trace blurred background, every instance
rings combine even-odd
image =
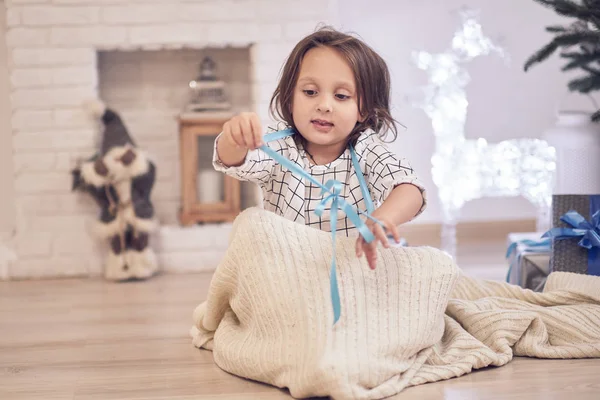
[[[433,0],[413,1],[359,0],[336,1],[301,0],[124,1],[10,0],[0,6],[0,153],[0,242],[5,253],[0,263],[1,279],[103,276],[108,243],[92,234],[99,215],[98,204],[83,193],[72,191],[72,170],[96,153],[103,129],[83,105],[88,99],[99,99],[120,115],[132,139],[156,164],[156,177],[150,194],[158,225],[150,241],[159,269],[166,272],[209,271],[214,269],[225,251],[232,218],[245,208],[260,205],[260,195],[254,187],[243,184],[235,187],[211,170],[212,143],[224,120],[238,111],[257,111],[266,127],[277,128],[268,113],[268,104],[286,56],[300,38],[325,24],[358,35],[379,52],[387,62],[392,75],[393,115],[405,127],[391,147],[399,155],[408,157],[428,189],[429,208],[403,231],[410,244],[429,244],[455,251],[452,243],[458,236],[458,245],[483,238],[497,241],[496,254],[504,253],[507,233],[549,228],[548,188],[531,189],[524,180],[514,180],[533,167],[532,180],[546,179],[555,166],[553,159],[538,148],[524,152],[522,147],[494,153],[481,148],[450,155],[443,153],[449,146],[436,141],[453,121],[453,99],[436,132],[432,119],[417,103],[424,100],[425,88],[456,93],[468,102],[463,126],[459,126],[453,144],[483,138],[489,145],[513,139],[543,139],[557,124],[559,111],[572,110],[588,113],[596,110],[588,97],[569,91],[567,83],[582,71],[560,71],[566,61],[555,54],[525,73],[524,62],[554,37],[544,28],[574,22],[532,0]],[[468,74],[469,82],[447,78],[441,83],[414,62],[418,51],[434,55],[465,54],[469,43],[451,49],[457,35],[465,26],[482,30],[469,32],[466,40],[489,40],[497,50],[437,66],[442,73]],[[432,159],[437,151],[442,169],[452,166],[472,171],[477,188],[464,186],[444,175],[435,183]],[[505,177],[498,166],[495,171],[480,171],[493,165],[520,165]],[[439,187],[455,188],[445,204]],[[518,161],[525,156],[533,157],[531,164]],[[441,103],[430,101],[430,106],[439,111]],[[466,163],[471,151],[477,162]],[[579,124],[589,130],[585,117]],[[466,26],[465,15],[473,17]]]

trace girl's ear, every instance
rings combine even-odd
[[[358,122],[362,123],[367,119],[368,115],[368,113],[359,113],[359,115]]]
[[[361,106],[358,108],[362,108],[362,110],[359,110],[359,115],[358,122],[361,123],[365,122],[368,118],[369,117],[369,113],[368,111],[364,109],[364,103],[362,104],[358,104]],[[358,102],[361,103],[363,102]]]

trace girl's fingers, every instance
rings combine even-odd
[[[372,241],[374,242],[367,244],[365,251],[366,256],[368,264],[370,269],[375,269],[376,265],[376,241]]]
[[[386,233],[385,232],[383,228],[378,224],[376,224],[374,229],[373,230],[376,237],[382,244],[385,248],[389,248],[389,244]]]
[[[239,125],[242,137],[246,145],[249,149],[254,149],[257,147],[255,143],[254,137],[249,119],[243,118],[239,118]]]
[[[252,131],[254,137],[254,141],[257,147],[259,147],[263,145],[263,134],[261,124],[259,118],[257,114],[253,113],[250,117],[250,123]]]
[[[385,248],[389,248],[390,246],[386,231],[382,225],[374,224],[370,227],[375,239],[370,243],[366,243],[362,236],[358,237],[355,244],[355,250],[358,258],[362,257],[364,253],[370,269],[375,269],[377,257],[377,242],[380,242]],[[385,227],[391,231],[396,242],[400,242],[399,233],[396,227],[389,223],[385,223]]]
[[[373,269],[375,268],[376,257],[377,251],[377,240],[373,240],[371,243],[366,243],[364,247],[364,249],[368,263],[370,268]]]
[[[245,147],[245,145],[242,137],[241,136],[241,132],[238,125],[234,123],[229,123],[228,126],[229,136],[235,145],[241,147]]]
[[[223,134],[227,141],[234,146],[238,147],[239,145],[231,129],[229,122],[228,122],[224,124],[223,129]]]
[[[363,253],[363,245],[364,241],[362,238],[362,236],[359,236],[356,241],[355,246],[356,254],[357,258],[358,258],[362,257]]]
[[[390,223],[388,223],[387,222],[386,227],[388,230],[388,232],[391,232],[394,239],[396,243],[399,243],[400,241],[400,236],[398,228],[394,224]]]

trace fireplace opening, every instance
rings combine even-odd
[[[253,110],[251,54],[251,46],[191,49],[134,50],[130,51],[114,50],[98,52],[98,73],[99,95],[106,104],[120,114],[130,134],[138,146],[149,154],[157,165],[157,177],[152,197],[158,219],[162,225],[180,224],[178,216],[181,205],[182,184],[180,148],[180,119],[184,113],[188,117],[190,112],[186,108],[193,95],[190,82],[198,79],[203,61],[208,58],[213,62],[217,78],[225,83],[225,95],[231,108],[201,112],[198,116],[219,115],[234,115],[239,112]],[[213,149],[213,139],[203,138],[197,142],[198,166],[198,182],[215,185],[197,194],[204,201],[218,201],[223,195],[223,183],[210,172]],[[258,189],[253,183],[242,182],[240,190],[241,209],[257,205],[260,201]]]

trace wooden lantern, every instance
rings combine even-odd
[[[208,114],[204,116],[195,115],[189,116],[183,114],[179,119],[181,174],[181,187],[182,203],[179,217],[182,225],[190,225],[195,223],[222,222],[232,222],[240,212],[240,181],[223,174],[209,171],[212,167],[212,150],[216,136],[221,132],[223,124],[231,117]],[[212,185],[204,187],[199,181],[199,169],[202,164],[206,170],[213,177],[218,174],[216,179],[220,179],[222,184],[214,186]],[[213,194],[209,202],[200,198],[202,194],[218,190],[219,185],[222,189],[220,199],[215,199]],[[202,160],[198,149],[204,145]]]

